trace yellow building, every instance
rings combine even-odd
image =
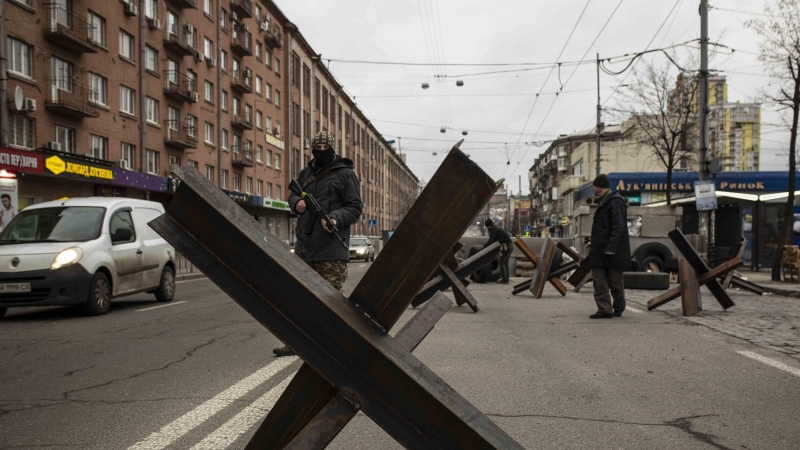
[[[728,88],[725,77],[711,77],[709,81],[709,104],[711,108],[709,125],[710,131],[709,139],[710,143],[711,158],[720,158],[723,163],[723,171],[760,171],[760,131],[761,113],[760,104],[754,103],[729,103],[727,93]]]

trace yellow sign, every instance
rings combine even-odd
[[[569,221],[568,217],[563,217],[561,220],[561,225],[563,226],[567,226],[569,222]]]
[[[66,170],[66,163],[62,159],[57,156],[52,156],[46,159],[45,164],[46,168],[52,172],[53,174],[58,175],[62,173]]]

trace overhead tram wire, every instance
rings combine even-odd
[[[422,27],[423,36],[429,61],[428,65],[431,69],[432,75],[435,80],[437,76],[436,71],[436,67],[433,63],[436,61],[432,55],[431,46],[429,42],[427,29],[425,25],[425,20],[422,11],[422,7],[420,3],[421,0],[417,0],[418,10],[420,17],[420,24]],[[441,99],[437,94],[437,100],[439,104],[439,109],[440,121],[443,125],[444,122],[443,107]]]
[[[624,0],[620,0],[615,8],[594,39],[580,60],[584,60],[604,31],[620,7]],[[537,137],[559,97],[557,94],[550,106],[550,107],[542,120],[534,136],[534,142]],[[530,148],[529,146],[523,153],[511,175],[512,178],[519,168],[519,165],[526,155]],[[573,77],[575,73],[574,69],[569,77],[559,90],[559,93],[566,86]]]
[[[539,92],[535,98],[531,108],[517,140],[517,146],[520,142],[523,135],[537,103],[538,103],[539,96],[543,91],[546,84],[556,67],[554,64],[551,69],[541,87]],[[567,39],[559,54],[556,59],[557,61],[561,59],[561,57],[566,49],[592,0],[587,0],[587,1]],[[504,178],[508,168],[508,164],[501,177]],[[513,159],[514,152],[513,151],[511,157]]]

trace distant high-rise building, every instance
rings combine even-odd
[[[709,137],[711,154],[711,158],[720,158],[723,162],[723,170],[728,171],[760,171],[760,132],[761,110],[759,103],[729,103],[727,94],[728,86],[725,77],[712,77],[709,81],[709,103],[711,110],[709,125],[710,131]]]

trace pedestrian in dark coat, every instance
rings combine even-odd
[[[314,157],[300,173],[297,180],[305,192],[311,194],[328,214],[338,229],[339,236],[346,242],[350,241],[350,225],[358,220],[362,213],[362,205],[359,182],[354,170],[353,161],[335,154],[334,135],[324,131],[317,134],[311,141],[312,153]],[[343,247],[332,233],[333,231],[325,219],[308,209],[304,199],[292,192],[288,200],[291,210],[298,214],[296,230],[295,254],[307,263],[341,293],[343,289],[342,285],[347,279],[347,262],[349,258],[349,250]],[[277,356],[294,355],[293,351],[286,346],[272,350]]]
[[[501,255],[499,263],[502,279],[497,281],[497,284],[509,284],[509,270],[508,265],[511,253],[512,253],[512,242],[509,233],[504,229],[494,224],[490,218],[485,221],[485,227],[489,230],[489,238],[484,247],[485,248],[498,241],[501,245]]]
[[[589,317],[594,319],[620,317],[626,306],[625,295],[622,277],[623,271],[631,265],[631,255],[629,235],[627,227],[627,215],[625,199],[617,192],[610,192],[610,182],[607,175],[601,174],[593,181],[593,190],[598,199],[598,204],[593,221],[588,262],[592,267],[592,277],[598,311]],[[613,295],[613,306],[611,301]]]

